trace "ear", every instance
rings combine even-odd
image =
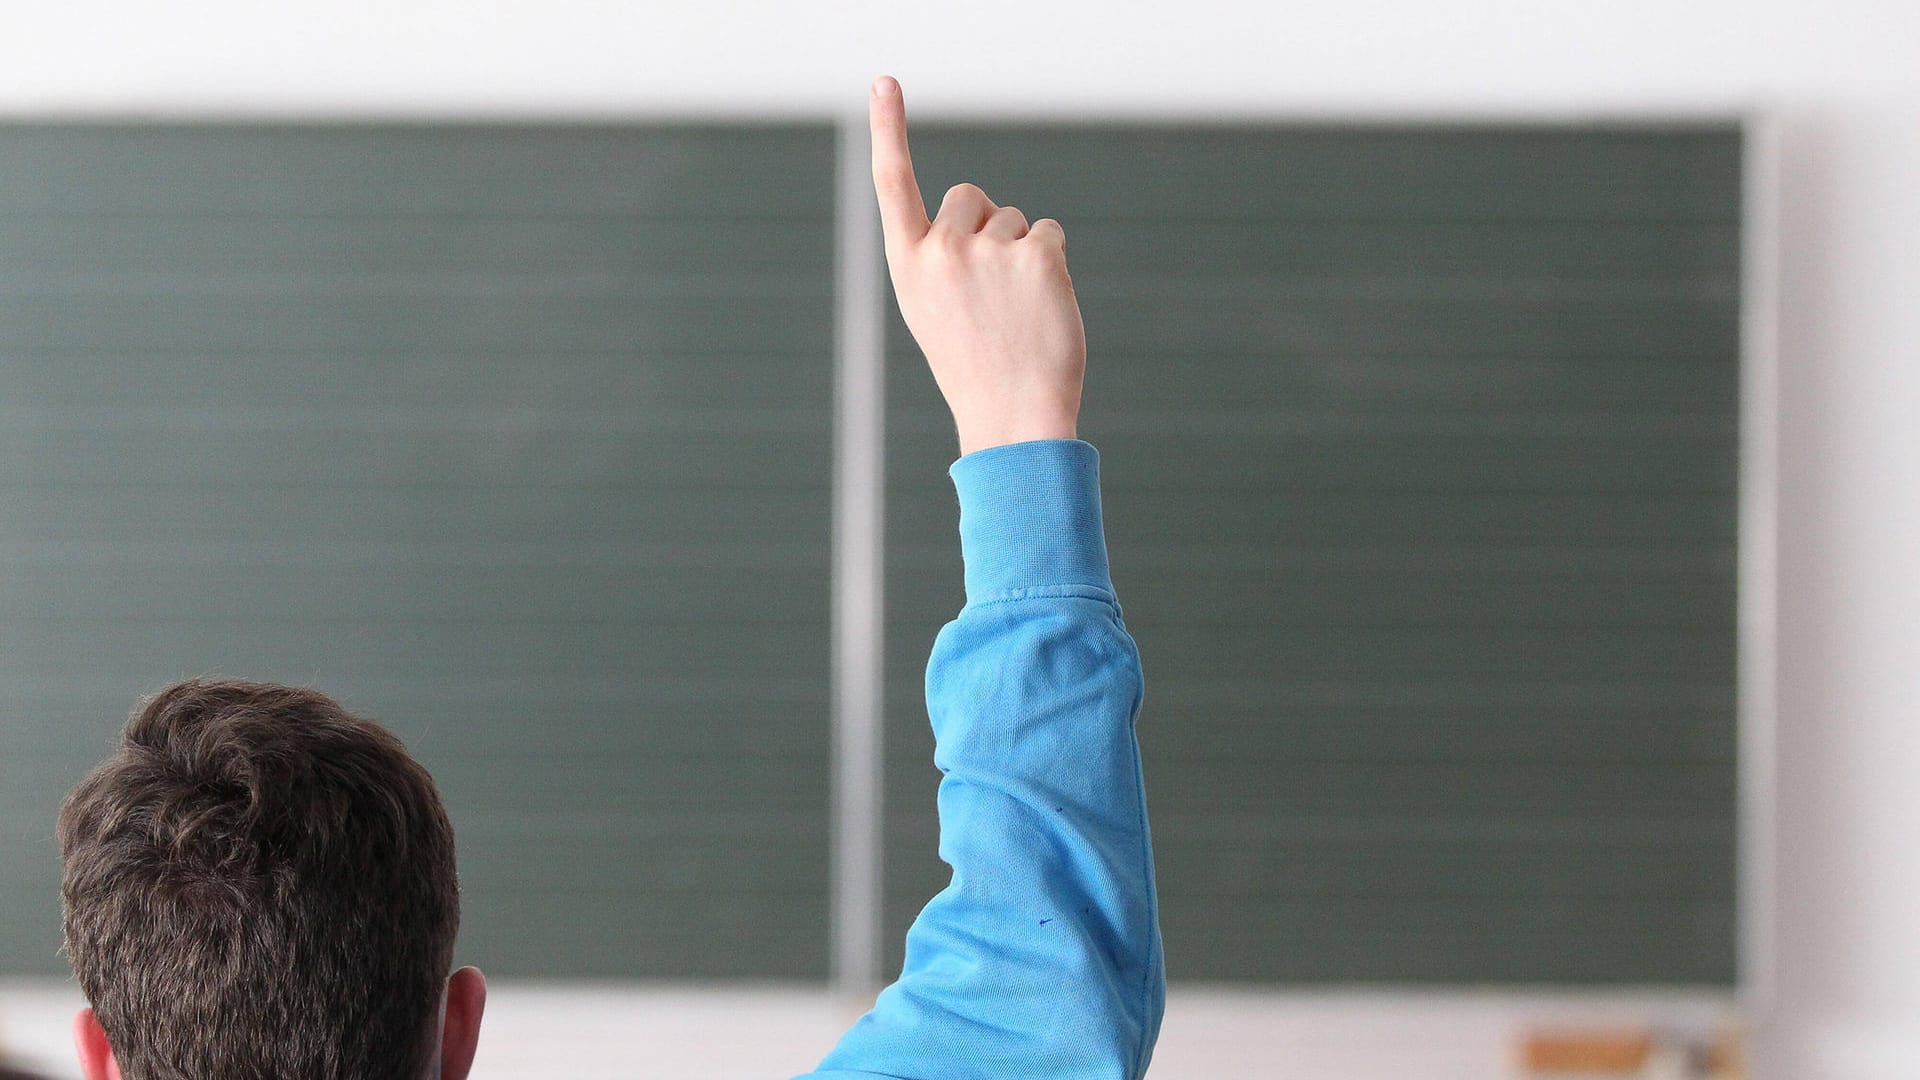
[[[470,966],[458,969],[450,976],[447,986],[441,1048],[441,1080],[463,1080],[467,1077],[476,1053],[478,1036],[486,1000],[486,984],[484,975],[476,968]]]
[[[87,1080],[121,1080],[121,1075],[104,1030],[91,1008],[83,1008],[76,1014],[73,1024],[73,1034],[83,1076]]]

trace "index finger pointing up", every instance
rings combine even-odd
[[[873,178],[879,205],[883,229],[889,248],[898,243],[913,243],[925,236],[930,226],[909,153],[903,97],[897,80],[883,75],[873,85],[870,101],[870,123]]]

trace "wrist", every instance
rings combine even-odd
[[[978,451],[1017,443],[1053,440],[1072,440],[1078,438],[1077,418],[1071,415],[1054,415],[1041,417],[997,418],[956,425],[960,452],[964,456]]]

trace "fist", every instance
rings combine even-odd
[[[1084,329],[1065,258],[1063,227],[1050,218],[1029,223],[1018,208],[996,205],[980,188],[965,183],[948,190],[936,217],[929,221],[908,151],[903,98],[895,80],[883,77],[874,84],[870,102],[873,177],[879,204],[889,270],[903,318],[926,357],[933,376],[955,419],[961,454],[1013,442],[1076,437],[1085,363]]]

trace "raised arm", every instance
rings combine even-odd
[[[882,78],[872,96],[874,168],[890,267],[901,309],[954,415],[962,455],[950,471],[959,496],[967,604],[936,640],[926,677],[939,770],[940,854],[954,874],[910,927],[903,973],[821,1064],[815,1078],[1130,1080],[1144,1075],[1161,1020],[1164,984],[1142,778],[1133,726],[1143,693],[1138,658],[1110,583],[1101,519],[1096,452],[1075,438],[1086,352],[1080,316],[1065,263],[1063,231],[1050,219],[1033,223],[967,184],[949,191],[936,219],[928,221],[909,158],[898,84]]]

